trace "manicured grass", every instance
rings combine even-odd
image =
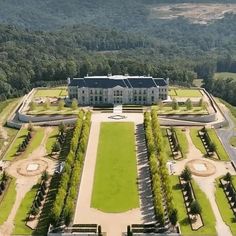
[[[190,131],[190,135],[193,143],[197,149],[199,149],[202,154],[205,155],[207,154],[204,146],[198,134],[199,128],[191,128]]]
[[[16,184],[15,183],[15,179],[11,179],[11,181],[7,189],[7,191],[4,195],[3,198],[0,203],[0,213],[1,211],[0,218],[0,225],[4,223],[7,219],[10,213],[15,201],[16,196],[16,192],[15,188]]]
[[[50,106],[49,109],[45,110],[46,109],[42,106],[44,105],[37,105],[35,109],[36,110],[28,111],[27,114],[36,115],[42,115],[46,114],[49,115],[62,114],[69,115],[78,114],[78,113],[80,109],[81,108],[77,108],[76,110],[73,110],[69,107],[65,107],[61,110],[58,110],[58,106]]]
[[[196,197],[202,209],[202,216],[204,224],[204,227],[200,229],[197,231],[198,235],[216,235],[216,231],[215,226],[216,220],[210,204],[209,200],[203,191],[202,191],[194,180],[192,180],[192,183]]]
[[[234,147],[236,147],[236,136],[232,136],[234,137],[231,137],[230,142],[230,144]]]
[[[167,104],[165,105],[161,107],[158,105],[152,106],[152,107],[157,109],[159,115],[175,115],[173,114],[180,115],[203,115],[208,114],[208,113],[207,109],[198,106],[194,106],[193,109],[189,110],[188,111],[185,105],[180,105],[178,110],[173,110],[171,106],[172,105]]]
[[[137,173],[135,149],[134,123],[119,123],[109,122],[107,123],[102,123],[101,125],[99,142],[96,166],[92,196],[91,207],[96,208],[104,212],[124,212],[134,208],[139,208],[139,201],[137,183]]]
[[[59,97],[66,96],[67,94],[66,88],[62,89],[64,88],[55,89],[53,88],[51,89],[46,89],[38,90],[36,91],[34,96],[37,97]]]
[[[233,235],[236,235],[236,224],[235,217],[226,197],[223,189],[220,185],[219,179],[216,179],[216,185],[215,183],[216,189],[215,196],[218,207],[221,214],[221,216],[224,221],[230,228]],[[236,178],[235,179],[236,181]]]
[[[220,73],[215,73],[214,78],[217,79],[224,79],[231,78],[236,79],[236,73],[222,72]]]
[[[185,206],[182,193],[180,188],[178,176],[170,176],[172,187],[173,198],[174,204],[178,211],[179,222],[181,229],[182,235],[212,235],[210,236],[216,235],[215,224],[215,217],[214,215],[208,199],[195,182],[192,180],[193,187],[198,201],[202,208],[202,216],[204,223],[204,227],[200,228],[199,230],[195,231],[192,230],[190,225]]]
[[[186,97],[190,97],[188,98],[195,97],[200,97],[198,98],[202,97],[202,92],[201,94],[200,90],[196,89],[186,89],[177,88],[173,89],[170,89],[175,91],[170,92],[170,96]]]
[[[217,155],[219,156],[220,160],[228,161],[229,159],[229,157],[223,146],[216,133],[215,129],[208,129],[207,131],[212,142],[215,144],[216,148]]]
[[[31,207],[35,196],[38,189],[38,184],[34,186],[33,187],[28,193],[27,192],[20,205],[20,206],[17,211],[14,221],[15,227],[13,233],[13,234],[24,235],[31,235],[33,231],[28,227],[25,225],[28,214],[29,211]]]
[[[10,147],[6,154],[4,158],[4,160],[8,160],[9,161],[13,159],[14,158],[20,144],[22,143],[26,136],[28,132],[29,131],[25,128],[22,128],[17,134],[17,136],[15,140]]]
[[[38,148],[41,143],[44,136],[44,129],[42,128],[37,128],[39,129],[35,130],[35,133],[32,139],[27,147],[25,152],[23,153],[23,157],[27,157],[29,155],[37,148]]]
[[[168,137],[166,132],[166,128],[161,128],[162,136],[163,136],[164,144],[163,144],[165,148],[165,150],[167,154],[169,159],[173,159],[172,157],[172,153],[169,142]]]
[[[188,142],[186,135],[184,131],[181,131],[183,130],[179,128],[175,128],[175,130],[179,144],[182,150],[183,156],[184,157],[186,157],[186,155],[189,151],[189,147]]]
[[[178,221],[180,225],[181,229],[181,232],[185,235],[189,235],[194,234],[194,231],[192,231],[189,221],[184,201],[178,176],[170,176],[169,179],[170,177],[172,187],[173,201],[175,207],[177,208],[178,212]]]
[[[4,158],[4,160],[11,160],[14,158],[20,144],[22,143],[26,136],[28,132],[29,131],[25,128],[24,128],[19,131],[15,140],[10,147]],[[22,157],[26,157],[30,154],[39,146],[42,141],[44,134],[44,129],[42,128],[40,128],[36,130],[35,133],[25,151],[24,153],[23,151]]]
[[[236,175],[232,176],[232,183],[235,189],[236,189]]]
[[[58,136],[58,132],[59,132],[57,127],[55,128],[54,128],[52,132],[50,134],[47,140],[46,145],[46,149],[48,154],[51,154],[52,149],[53,145],[56,141]]]

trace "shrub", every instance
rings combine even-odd
[[[182,179],[183,177],[183,180],[187,182],[191,181],[192,177],[192,174],[189,168],[188,167],[184,167],[186,168],[182,171],[181,176]]]
[[[199,203],[197,202],[199,201],[194,200],[190,205],[190,214],[194,215],[195,217],[199,214],[201,214],[202,210],[202,209]]]

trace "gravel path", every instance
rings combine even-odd
[[[206,195],[209,200],[210,203],[213,211],[216,218],[216,227],[217,233],[219,236],[224,235],[224,236],[228,236],[232,235],[230,228],[226,225],[221,216],[217,205],[215,199],[215,188],[214,183],[216,178],[220,176],[224,175],[228,172],[232,173],[230,174],[235,174],[235,172],[230,162],[215,161],[208,159],[207,160],[209,162],[216,166],[216,170],[215,174],[208,177],[201,177],[195,176],[193,175],[194,180],[195,180],[201,189]],[[190,135],[190,131],[188,128],[186,131],[186,135],[189,145],[189,152],[186,159],[177,162],[175,166],[176,174],[180,174],[183,169],[188,161],[193,160],[202,159],[203,157],[202,153],[196,148],[191,139]],[[204,160],[205,160],[207,159],[205,157]]]
[[[142,114],[132,115],[124,115],[128,117],[117,122],[124,122],[131,121],[136,123],[136,134],[138,166],[138,173],[140,181],[139,183],[140,201],[140,208],[130,210],[123,213],[105,213],[90,207],[92,193],[94,174],[96,163],[96,157],[99,138],[100,123],[106,121],[112,122],[112,121],[116,122],[117,120],[110,119],[108,118],[109,114],[92,114],[92,122],[89,141],[86,155],[79,193],[74,221],[74,224],[88,224],[95,223],[102,226],[102,231],[106,232],[108,236],[119,236],[127,230],[127,225],[135,223],[148,223],[153,222],[155,217],[153,209],[152,199],[150,185],[150,178],[148,168],[146,152],[143,141],[144,136],[143,127],[143,118]],[[143,182],[146,181],[146,184]]]
[[[41,159],[41,158],[48,163],[48,167],[47,171],[51,174],[53,173],[55,166],[55,161],[52,160],[47,158],[47,160],[45,157],[47,154],[45,146],[47,138],[49,134],[52,130],[52,128],[45,128],[45,133],[42,142],[38,148],[34,150],[30,156],[27,159],[15,161],[6,169],[7,173],[16,178],[16,199],[11,211],[6,222],[0,226],[0,235],[9,236],[12,234],[14,227],[14,220],[18,209],[20,205],[22,200],[27,192],[31,190],[31,189],[38,181],[41,175],[41,174],[34,176],[24,176],[20,175],[17,171],[17,166],[21,164],[22,162],[37,159]]]

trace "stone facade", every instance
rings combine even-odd
[[[89,105],[100,105],[123,104],[146,105],[156,104],[159,101],[167,99],[168,93],[168,80],[160,79],[155,79],[151,77],[111,76],[105,76],[103,77],[91,77],[68,79],[68,90],[70,99],[76,98],[79,104],[84,106]]]

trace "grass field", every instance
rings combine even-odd
[[[178,176],[170,176],[172,187],[173,198],[174,204],[178,211],[179,222],[181,229],[182,235],[188,236],[191,235],[216,235],[215,224],[215,218],[208,199],[205,194],[201,191],[197,184],[193,181],[192,181],[196,196],[202,208],[202,216],[204,223],[204,227],[200,228],[199,230],[195,231],[192,230],[190,225],[185,206],[181,189],[179,183],[179,181]]]
[[[198,132],[199,128],[191,128],[190,131],[190,135],[193,143],[197,149],[199,149],[200,152],[204,155],[206,155],[207,154],[204,146],[199,136],[198,137]]]
[[[173,88],[169,91],[169,95],[172,97],[189,97],[187,98],[196,97],[200,97],[198,98],[202,97],[202,92],[201,94],[200,90],[196,89],[187,89],[177,88]]]
[[[15,140],[10,147],[4,158],[4,160],[8,160],[9,161],[13,159],[14,158],[20,144],[22,143],[26,136],[28,132],[29,131],[25,128],[24,128],[19,131]],[[39,128],[35,133],[25,151],[24,153],[23,151],[22,157],[26,157],[34,151],[34,149],[38,147],[42,141],[44,134],[44,130],[43,128]]]
[[[236,136],[234,136],[230,138],[230,144],[234,147],[236,147]]]
[[[172,157],[172,153],[169,142],[168,137],[166,132],[166,128],[161,128],[162,135],[164,139],[162,140],[164,140],[164,144],[165,150],[167,154],[169,159],[173,159]]]
[[[28,215],[28,213],[31,207],[35,196],[38,189],[38,184],[34,186],[33,187],[28,193],[27,192],[20,205],[20,206],[17,211],[14,221],[15,228],[14,229],[13,234],[22,235],[30,235],[32,234],[32,230],[28,227],[26,226],[25,222]]]
[[[115,213],[128,211],[128,210],[139,207],[139,200],[137,182],[137,176],[136,157],[135,150],[134,123],[112,123],[102,123],[101,125],[99,142],[96,166],[92,196],[91,207],[98,209],[104,212],[111,212]]]
[[[216,179],[216,185],[215,183],[216,189],[215,196],[218,207],[221,214],[221,216],[225,223],[229,226],[231,231],[233,235],[236,235],[236,228],[235,217],[226,197],[223,189],[220,185],[219,179]]]
[[[186,135],[184,131],[181,131],[183,130],[179,128],[175,128],[175,130],[179,144],[182,150],[183,156],[185,158],[187,153],[189,152],[189,148],[188,141]]]
[[[0,203],[0,225],[4,223],[7,219],[11,211],[13,205],[15,201],[16,196],[15,183],[15,179],[12,179],[8,187],[7,191],[4,196],[1,202]]]
[[[215,129],[208,129],[207,131],[212,142],[215,144],[216,148],[217,155],[218,155],[220,160],[227,161],[229,160],[229,157],[223,146],[216,133]]]
[[[231,78],[236,79],[236,73],[222,72],[220,73],[215,73],[214,78],[217,79],[224,79]]]
[[[210,204],[209,200],[205,194],[199,187],[195,181],[192,181],[193,187],[195,192],[196,198],[202,208],[202,216],[204,224],[204,227],[200,229],[197,231],[199,235],[217,235],[216,232],[215,226],[216,220]]]
[[[44,89],[40,90],[42,89],[36,91],[34,95],[36,97],[63,97],[68,95],[67,89],[65,88],[59,88],[55,89],[53,88],[51,89]]]
[[[47,140],[46,145],[46,149],[48,154],[51,154],[52,149],[53,145],[56,141],[58,136],[58,132],[59,132],[57,127],[55,128],[53,128],[53,130],[50,134]]]
[[[13,159],[14,158],[20,144],[22,143],[26,136],[28,132],[29,131],[25,128],[22,129],[18,131],[20,132],[18,132],[15,140],[10,147],[7,152],[4,158],[4,160],[8,160],[9,161]]]
[[[44,129],[42,128],[38,128],[35,132],[35,133],[32,139],[26,149],[22,156],[23,157],[25,158],[26,157],[32,153],[36,148],[38,148],[41,143],[44,136]]]
[[[41,105],[37,105],[39,106],[36,106],[35,110],[29,111],[28,110],[27,114],[34,115],[49,115],[62,114],[69,115],[78,114],[79,110],[81,109],[79,108],[75,109],[77,110],[73,110],[69,107],[64,107],[62,110],[58,110],[58,106],[50,106],[49,109],[45,110],[43,106]]]

